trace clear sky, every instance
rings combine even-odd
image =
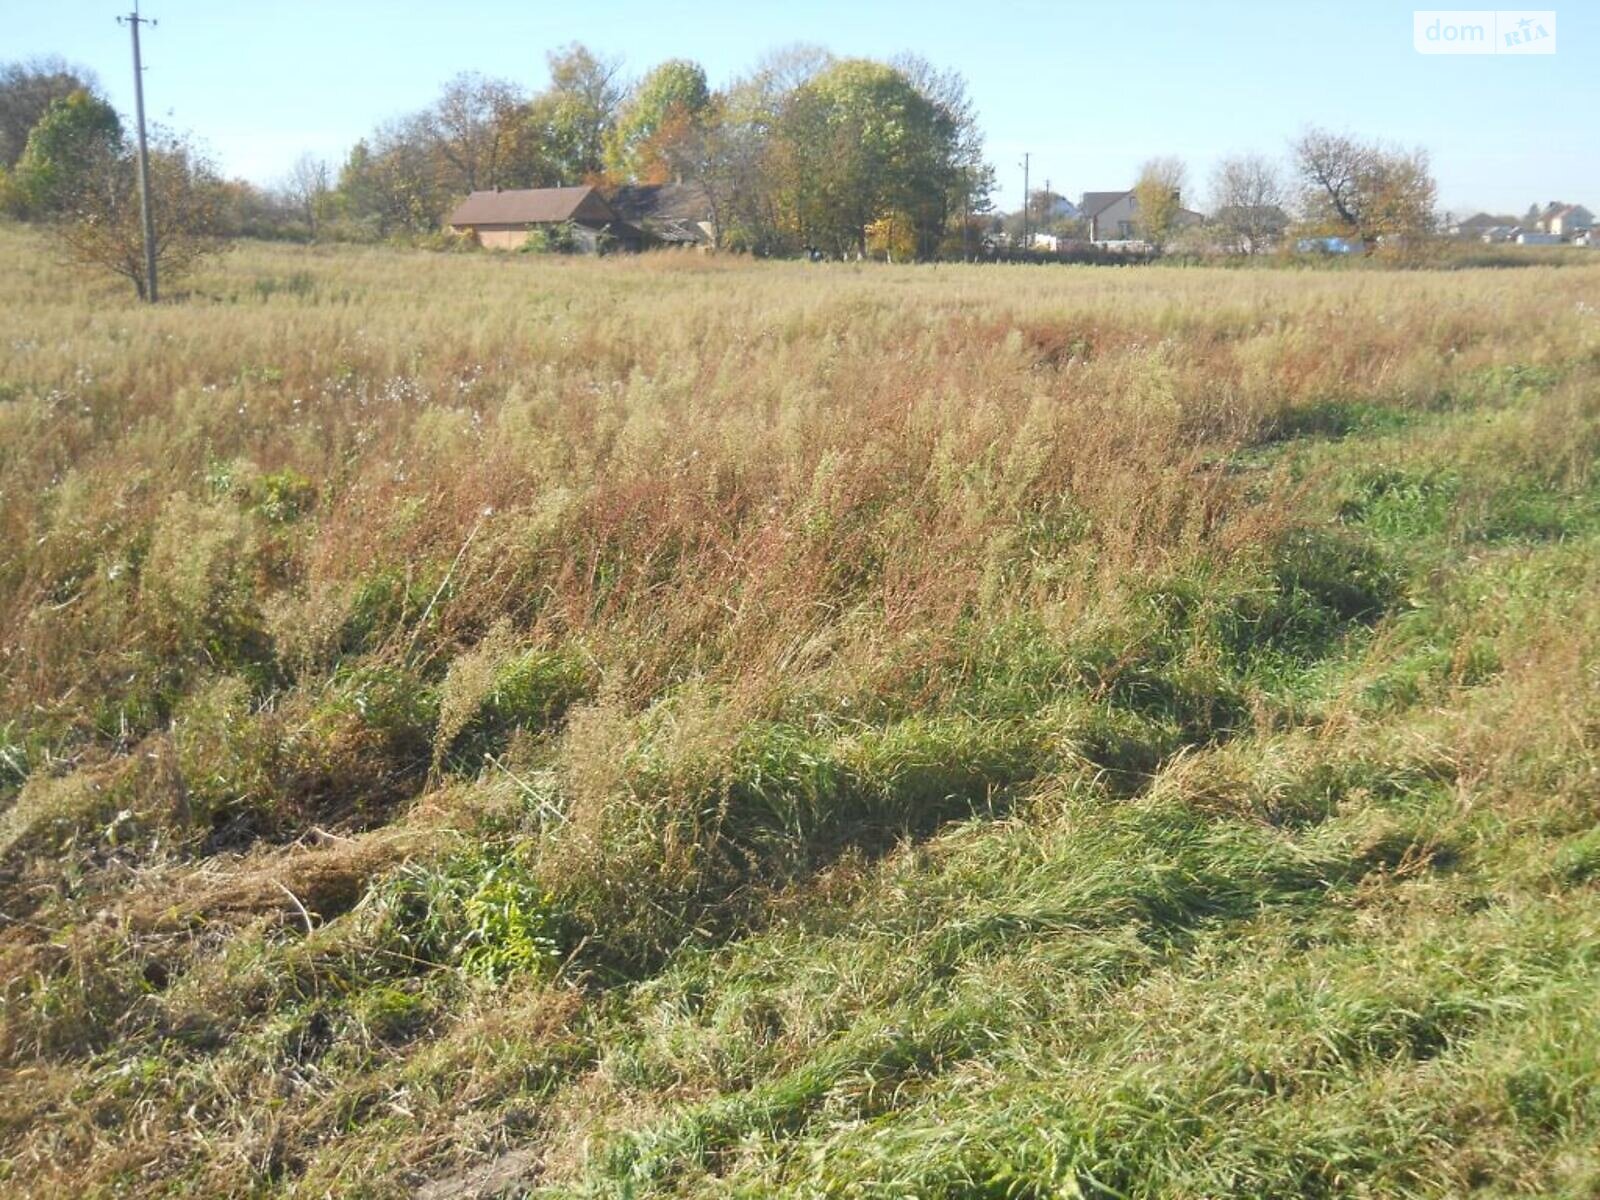
[[[1412,48],[1412,5],[1375,0],[1328,4],[1257,0],[1169,0],[985,4],[964,0],[803,0],[791,3],[653,0],[547,3],[522,0],[144,0],[145,13],[161,23],[145,37],[147,101],[152,117],[197,134],[228,173],[272,183],[305,148],[336,158],[378,121],[426,105],[449,76],[467,68],[540,86],[546,50],[575,40],[623,58],[635,74],[666,57],[694,57],[716,84],[740,73],[767,50],[804,40],[844,55],[886,56],[908,49],[965,75],[980,111],[1003,203],[1014,204],[1021,193],[1021,155],[1033,153],[1033,181],[1069,195],[1130,186],[1140,161],[1172,153],[1188,162],[1197,200],[1216,158],[1240,150],[1282,155],[1288,140],[1307,123],[1427,147],[1433,158],[1444,208],[1522,211],[1533,201],[1579,201],[1600,212],[1600,0],[1557,5],[1556,55],[1422,56]],[[93,69],[119,107],[132,110],[130,52],[113,0],[0,0],[0,60],[54,53]]]

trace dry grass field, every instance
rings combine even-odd
[[[209,267],[182,301],[149,309],[63,270],[43,237],[0,227],[0,1193],[19,1196],[1182,1197],[1600,1195],[1600,266],[1397,272],[804,265],[661,255],[602,261],[248,245]]]

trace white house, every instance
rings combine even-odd
[[[1569,240],[1578,233],[1588,230],[1594,226],[1594,215],[1582,205],[1553,204],[1541,216],[1540,225],[1543,231],[1564,240]]]
[[[1140,236],[1137,211],[1137,193],[1132,190],[1114,192],[1085,192],[1079,207],[1079,216],[1087,222],[1089,241],[1098,243],[1133,240]],[[1175,223],[1181,227],[1197,224],[1204,219],[1201,214],[1180,207]]]
[[[1132,239],[1136,233],[1135,207],[1136,197],[1132,191],[1084,192],[1079,208],[1080,216],[1086,221],[1089,240],[1095,242]]]

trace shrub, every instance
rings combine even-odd
[[[519,249],[519,253],[540,254],[571,254],[579,248],[576,228],[570,221],[531,229]]]
[[[553,971],[565,950],[565,921],[515,850],[502,847],[459,853],[435,865],[411,864],[400,869],[374,890],[367,903],[379,913],[380,945],[400,952],[402,961],[418,966],[455,967],[470,975],[497,982],[521,975],[536,977]]]

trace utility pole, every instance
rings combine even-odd
[[[152,304],[158,300],[155,238],[153,214],[149,183],[148,154],[142,81],[142,68],[140,44],[140,24],[156,25],[154,20],[142,18],[135,0],[134,11],[126,16],[117,18],[119,24],[126,23],[131,31],[134,74],[137,132],[138,174],[143,234],[146,280],[145,299]]]
[[[1025,252],[1031,248],[1029,200],[1029,176],[1031,153],[1025,152],[1022,166],[1024,170],[1023,223],[1023,247]]]

